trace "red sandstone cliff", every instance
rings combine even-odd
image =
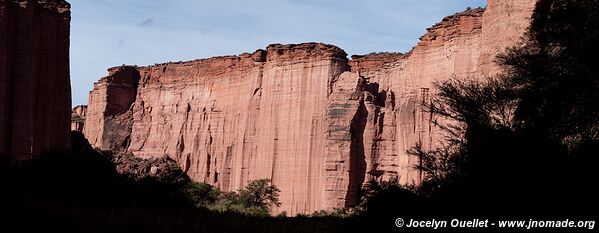
[[[69,134],[71,106],[69,63],[70,6],[65,0],[0,0],[0,154],[8,154],[19,160],[28,159],[46,149],[68,149],[70,144]]]
[[[163,64],[146,67],[118,67],[110,69],[110,75],[96,83],[90,97],[85,133],[92,144],[105,149],[127,149],[140,157],[154,157],[166,154],[177,160],[184,170],[195,180],[215,184],[225,191],[236,190],[244,186],[248,180],[269,177],[281,190],[282,209],[294,213],[323,209],[325,201],[323,189],[327,180],[324,176],[324,169],[326,100],[331,90],[330,85],[341,73],[348,70],[346,54],[343,50],[331,45],[310,43],[297,45],[271,45],[252,54],[212,58],[188,62]]]
[[[371,95],[379,96],[378,105],[373,105],[373,109],[369,111],[363,142],[369,147],[365,150],[366,180],[372,178],[387,179],[391,176],[398,176],[401,183],[418,184],[422,178],[421,174],[413,168],[419,162],[417,157],[411,156],[406,151],[420,141],[425,149],[438,146],[443,142],[442,131],[434,125],[443,121],[422,109],[423,104],[430,101],[430,97],[436,93],[432,83],[453,77],[478,78],[496,73],[499,69],[493,62],[494,57],[506,48],[517,44],[529,23],[536,0],[518,0],[498,1],[490,0],[486,9],[471,9],[445,18],[439,23],[428,29],[417,45],[407,54],[376,54],[356,57],[350,63],[352,67],[351,71],[359,74],[365,79],[379,87]]]
[[[418,183],[422,177],[413,167],[419,161],[405,152],[419,141],[429,148],[442,144],[435,121],[440,120],[420,108],[435,92],[431,83],[455,76],[476,77],[496,72],[496,66],[488,61],[504,47],[515,44],[529,22],[535,0],[491,2],[487,10],[473,9],[447,17],[429,29],[409,54],[385,53],[355,56],[349,61],[344,51],[332,45],[313,43],[293,45],[273,45],[253,53],[142,67],[124,66],[109,69],[109,75],[97,82],[91,92],[84,133],[93,145],[105,149],[128,150],[141,157],[171,156],[195,180],[214,184],[226,191],[236,190],[252,179],[269,178],[280,188],[282,206],[274,211],[286,211],[290,214],[307,213],[323,209],[329,210],[355,204],[358,200],[358,193],[364,182],[371,178],[386,179],[395,175],[404,183]]]

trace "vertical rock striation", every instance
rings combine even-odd
[[[484,9],[475,8],[445,18],[439,23],[428,29],[426,34],[421,37],[420,41],[405,58],[387,71],[390,75],[387,92],[393,93],[395,100],[395,111],[389,112],[387,116],[394,118],[395,134],[394,145],[387,145],[395,149],[389,154],[397,157],[380,160],[374,163],[381,167],[384,176],[389,175],[398,176],[401,183],[418,184],[422,178],[420,172],[413,168],[420,162],[417,157],[409,155],[407,151],[419,142],[424,148],[429,149],[437,145],[442,138],[439,131],[435,126],[437,119],[423,107],[430,102],[430,96],[435,94],[433,83],[455,77],[467,77],[472,76],[476,72],[480,55],[480,37],[482,29],[482,21]],[[392,172],[385,172],[390,168]]]
[[[46,149],[68,149],[70,144],[69,134],[71,107],[69,64],[70,4],[62,0],[0,0],[0,154],[11,155],[14,159],[21,160],[29,159]]]
[[[372,122],[375,134],[364,138],[365,144],[373,146],[366,149],[372,151],[371,156],[367,158],[366,180],[373,179],[386,179],[397,176],[402,184],[418,184],[422,178],[420,172],[414,168],[419,162],[418,158],[408,155],[407,151],[419,142],[427,150],[444,144],[442,132],[437,126],[443,120],[431,114],[424,107],[436,93],[434,83],[454,77],[463,78],[479,78],[497,73],[499,69],[493,61],[495,56],[510,46],[517,45],[530,22],[536,0],[516,1],[499,1],[489,0],[487,9],[470,9],[445,18],[439,23],[428,29],[426,34],[420,38],[420,42],[407,54],[372,54],[364,56],[354,56],[350,63],[352,72],[357,73],[363,78],[379,85],[379,89],[371,93],[380,98],[379,104],[381,108],[377,110]]]
[[[127,150],[140,157],[148,158],[169,155],[195,180],[216,185],[225,191],[236,191],[252,179],[269,178],[281,189],[281,206],[273,212],[287,211],[291,215],[355,205],[359,200],[359,191],[368,179],[388,179],[396,176],[404,184],[418,184],[423,177],[414,167],[420,161],[406,152],[418,142],[426,148],[433,148],[442,144],[441,132],[436,125],[440,120],[422,107],[436,92],[432,83],[454,77],[477,78],[497,72],[497,67],[490,60],[506,46],[515,45],[528,24],[535,0],[497,2],[490,0],[488,9],[470,9],[446,18],[429,29],[418,44],[408,53],[379,53],[353,57],[349,61],[344,51],[332,45],[313,43],[286,45],[274,44],[250,54],[210,58],[186,62],[160,64],[146,67],[121,66],[109,69],[109,75],[97,82],[91,92],[84,132],[92,144],[103,149]]]
[[[84,132],[91,145],[103,149],[108,149],[118,151],[124,151],[129,146],[132,123],[132,112],[130,108],[135,100],[138,84],[140,77],[140,72],[137,67],[129,66],[113,67],[108,70],[109,75],[101,79],[94,85],[94,89],[90,92],[85,123]]]
[[[513,43],[522,39],[523,34],[530,23],[532,12],[533,13],[537,0],[489,0],[487,8],[482,19],[482,25],[484,29],[481,34],[480,45],[480,57],[477,70],[477,74],[482,75],[492,75],[498,73],[499,68],[494,62],[496,55],[503,52],[508,48],[517,44]]]
[[[282,190],[280,199],[283,204],[280,208],[294,214],[322,209],[325,202],[323,188],[324,184],[323,173],[326,105],[331,83],[343,72],[348,70],[346,52],[334,46],[315,43],[293,45],[274,44],[250,54],[203,59],[189,62],[161,64],[147,67],[118,67],[109,69],[109,75],[96,83],[90,97],[85,133],[92,144],[103,149],[126,149],[141,157],[155,157],[167,155],[175,159],[194,180],[210,183],[218,186],[225,191],[234,191],[244,186],[250,180],[268,177]]]

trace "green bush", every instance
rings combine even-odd
[[[217,201],[221,194],[220,189],[209,184],[196,182],[191,182],[186,186],[185,194],[188,199],[193,206],[198,207],[207,207],[213,204]]]
[[[281,204],[279,201],[279,194],[280,190],[276,186],[271,184],[271,179],[260,179],[258,180],[254,180],[249,182],[247,186],[243,189],[239,191],[239,198],[245,205],[249,207],[253,207],[262,208],[268,210],[271,205],[280,206]]]
[[[222,212],[233,212],[251,216],[268,216],[272,205],[281,206],[278,198],[280,190],[274,185],[272,185],[270,179],[261,179],[250,181],[247,186],[237,192],[221,192],[218,188],[206,183],[191,182],[186,188],[184,192],[188,199],[195,207],[206,208],[213,211]]]
[[[209,209],[214,211],[223,212],[242,212],[243,208],[239,200],[239,197],[237,193],[233,192],[225,192],[220,194],[217,200],[209,205],[205,206]]]

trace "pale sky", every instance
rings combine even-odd
[[[245,52],[252,52],[273,43],[321,42],[337,45],[350,55],[374,52],[408,52],[428,28],[446,16],[462,11],[469,7],[486,6],[486,0],[251,0],[70,0],[72,7],[71,38],[71,79],[74,105],[87,104],[88,95],[95,81],[107,74],[107,68],[124,64],[135,65],[147,65],[172,61],[183,61],[222,55],[235,55]]]

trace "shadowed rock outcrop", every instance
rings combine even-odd
[[[103,149],[125,150],[143,158],[167,156],[175,160],[192,179],[216,185],[225,191],[236,191],[252,179],[269,178],[281,189],[281,206],[273,212],[287,211],[291,215],[355,205],[359,199],[359,191],[366,180],[398,177],[403,184],[418,184],[423,176],[413,167],[419,162],[417,157],[408,155],[407,150],[420,141],[426,149],[442,144],[441,132],[436,125],[440,119],[421,108],[435,93],[432,83],[456,76],[474,78],[496,72],[496,65],[486,62],[508,45],[515,45],[529,23],[535,0],[515,1],[490,1],[488,9],[472,9],[447,17],[429,29],[418,44],[408,53],[376,53],[347,59],[344,51],[336,46],[318,43],[285,45],[275,44],[251,53],[144,67],[124,66],[109,69],[109,75],[96,83],[91,93],[84,132],[92,144]]]
[[[83,132],[87,110],[87,106],[85,105],[78,105],[72,109],[71,118],[71,130],[74,131]]]
[[[55,149],[63,150],[69,148],[70,142],[69,136],[70,132],[71,96],[69,66],[70,5],[65,0],[0,0],[0,154],[8,155],[17,160],[25,160],[30,159],[44,150]]]
[[[94,89],[90,93],[85,122],[84,133],[92,145],[101,149],[112,150],[116,152],[124,151],[129,146],[133,115],[131,109],[133,102],[135,101],[137,89],[140,77],[140,72],[136,67],[128,66],[109,68],[109,75],[101,79],[94,85]]]

